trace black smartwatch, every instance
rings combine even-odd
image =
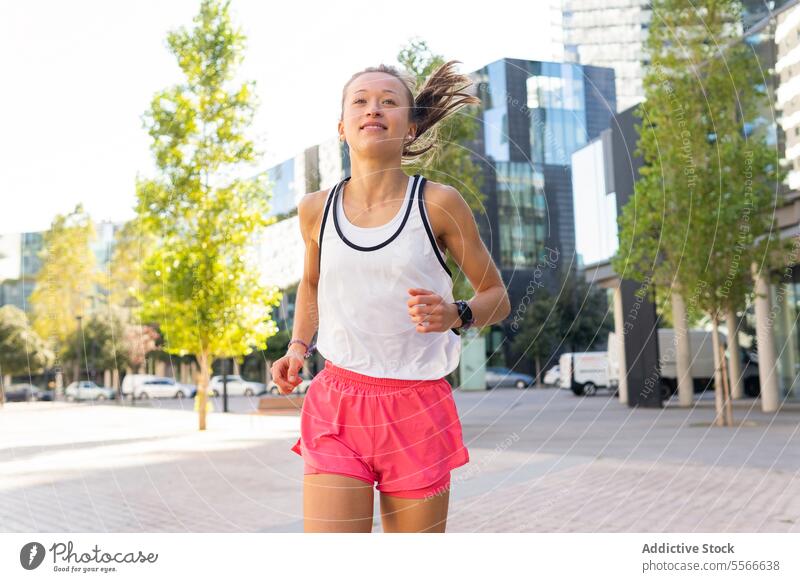
[[[464,300],[458,300],[453,303],[457,306],[458,311],[458,315],[461,320],[461,325],[452,329],[456,334],[460,335],[460,330],[466,330],[473,326],[475,321],[469,304]]]

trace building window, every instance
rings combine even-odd
[[[544,177],[531,164],[523,162],[496,162],[497,199],[501,263],[502,267],[533,267],[544,244],[544,214],[545,210]]]

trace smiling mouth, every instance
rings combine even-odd
[[[386,130],[386,127],[378,125],[366,125],[361,127],[361,130]]]

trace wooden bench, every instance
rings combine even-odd
[[[276,413],[280,414],[293,413],[300,413],[305,396],[304,394],[290,395],[270,395],[264,396],[259,399],[258,409],[258,413],[263,414],[267,414]]]

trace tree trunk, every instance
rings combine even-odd
[[[712,340],[714,357],[715,411],[716,412],[715,423],[718,426],[725,426],[725,418],[723,408],[723,387],[722,374],[723,362],[720,357],[721,353],[721,349],[718,332],[718,316],[715,312],[711,317],[712,321]]]
[[[535,367],[535,387],[541,387],[541,371],[540,358],[537,354],[534,359]]]
[[[206,430],[207,393],[210,376],[210,369],[211,363],[209,354],[203,350],[198,356],[198,360],[200,369],[198,377],[196,397],[198,407],[199,419],[199,430]]]
[[[723,409],[725,417],[725,422],[726,426],[733,426],[732,409],[730,394],[730,385],[727,371],[727,367],[725,364],[725,352],[724,348],[720,343],[720,356],[723,363],[721,370],[723,382]]]
[[[735,399],[741,399],[743,396],[741,356],[741,352],[738,340],[738,319],[734,309],[728,308],[726,312],[726,322],[728,330],[728,345],[730,357],[729,367],[730,389],[730,398]]]
[[[671,298],[672,302],[674,326],[674,335],[676,354],[676,361],[677,383],[680,407],[691,407],[694,399],[694,381],[691,372],[691,347],[685,303],[683,297],[677,290],[673,289]]]

